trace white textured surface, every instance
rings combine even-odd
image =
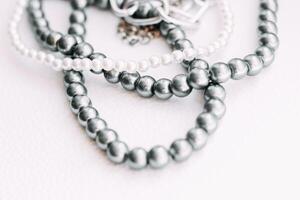
[[[67,199],[103,199],[108,198],[113,200],[126,199],[171,199],[175,200],[196,199],[216,200],[221,199],[284,199],[295,200],[300,198],[299,189],[300,171],[299,144],[300,88],[298,52],[300,30],[298,24],[300,3],[296,0],[280,1],[279,27],[281,43],[275,63],[256,77],[250,77],[238,82],[232,81],[226,84],[228,95],[226,100],[228,111],[217,132],[209,140],[208,144],[204,150],[193,155],[189,161],[179,165],[172,164],[162,171],[145,170],[140,172],[129,171],[125,166],[113,166],[86,136],[71,113],[64,94],[62,75],[19,56],[10,46],[7,33],[7,25],[14,6],[14,2],[3,2],[1,6],[1,39],[0,52],[1,58],[0,89],[1,93],[0,112],[0,200]],[[183,99],[174,98],[167,102],[139,98],[135,93],[129,94],[118,86],[110,85],[101,78],[89,75],[86,80],[94,104],[112,128],[116,129],[124,140],[131,146],[142,146],[149,147],[157,143],[168,145],[174,138],[183,137],[186,131],[194,125],[194,121],[202,106],[201,95],[194,92],[190,97]],[[140,58],[152,54],[167,52],[168,48],[164,41],[156,41],[145,47],[131,48],[123,44],[115,35],[117,19],[109,13],[90,9],[87,40],[94,44],[96,49],[117,58]],[[209,60],[212,61],[227,60],[234,56],[243,56],[253,51],[257,44],[256,29],[257,9],[258,1],[248,1],[231,0],[236,22],[234,34],[228,47]],[[65,33],[68,23],[69,5],[65,2],[49,1],[46,5],[46,11],[53,27]],[[195,43],[208,42],[217,30],[216,15],[210,12],[197,35],[189,34]],[[168,66],[150,73],[156,77],[170,76],[183,71],[179,66]],[[29,44],[36,44],[25,20],[22,30]]]

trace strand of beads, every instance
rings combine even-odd
[[[19,33],[18,28],[24,12],[23,11],[29,1],[30,5],[28,6],[36,9],[31,13],[32,17],[40,19],[34,21],[33,23],[43,29],[38,30],[37,34],[46,42],[47,38],[46,37],[48,31],[48,22],[45,20],[43,11],[38,9],[39,1],[37,0],[33,1],[29,0],[19,0],[13,17],[10,23],[9,32],[13,42],[13,44],[17,51],[23,55],[51,66],[58,71],[63,70],[67,70],[71,68],[78,71],[91,70],[97,71],[101,69],[109,70],[114,69],[119,72],[124,71],[133,72],[137,71],[144,72],[152,68],[156,68],[162,65],[168,65],[174,63],[179,63],[183,60],[198,56],[208,56],[226,44],[231,33],[233,24],[231,19],[232,14],[229,11],[228,3],[224,0],[220,0],[218,4],[222,5],[220,9],[223,13],[224,11],[225,27],[220,33],[220,37],[216,41],[211,43],[207,48],[192,49],[184,50],[185,51],[176,50],[171,53],[158,56],[152,56],[149,58],[138,61],[133,61],[117,60],[106,57],[105,58],[101,57],[96,59],[84,58],[63,58],[51,52],[46,53],[42,51],[27,47],[23,42]],[[74,0],[71,1],[72,5],[77,11],[74,15],[71,20],[80,20],[74,23],[68,33],[78,32],[77,33],[85,34],[85,30],[80,21],[85,19],[82,10],[89,6],[88,1],[80,1]],[[76,38],[68,36],[64,39],[68,42],[57,44],[62,35],[56,33],[51,39],[47,40],[52,42],[52,49],[60,48],[68,54],[76,45]],[[104,8],[108,5],[100,2],[95,5],[101,5],[100,7]],[[88,43],[84,47],[90,46]]]
[[[120,72],[114,69],[107,70],[97,69],[92,69],[94,73],[99,74],[103,72],[105,79],[110,83],[115,84],[121,82],[123,88],[129,91],[136,91],[140,96],[148,98],[154,96],[154,95],[161,99],[168,99],[174,95],[180,97],[184,97],[190,94],[193,88],[198,89],[204,89],[209,83],[208,63],[204,68],[198,68],[198,72],[197,77],[190,75],[180,74],[176,76],[171,80],[164,78],[157,81],[152,77],[147,75],[141,77],[139,73]],[[72,24],[69,30],[69,35],[63,35],[55,31],[50,31],[49,22],[43,17],[40,19],[31,14],[31,21],[45,21],[48,23],[43,23],[43,26],[37,26],[34,22],[37,36],[44,45],[44,46],[53,51],[58,51],[66,55],[73,53],[76,61],[80,58],[87,61],[86,57],[93,59],[105,58],[106,56],[100,53],[94,53],[93,48],[87,43],[82,41],[85,31],[81,31],[85,28],[82,22],[80,24],[81,29],[73,29],[74,25],[78,23],[73,20],[69,20]],[[38,7],[31,7],[28,9],[30,13],[35,12],[38,10],[42,11],[41,7],[41,3],[37,0],[31,0],[40,3]],[[53,60],[58,64],[55,66],[62,66],[64,63]],[[78,13],[78,9],[75,9],[71,16],[74,16],[74,12]],[[55,43],[59,45],[55,48]],[[71,68],[62,68],[68,70]],[[77,43],[79,39],[81,43]],[[84,10],[80,10],[82,13]],[[67,61],[69,58],[65,58]],[[76,68],[79,65],[75,65]],[[75,47],[70,47],[75,45]]]
[[[204,112],[197,117],[196,126],[188,131],[187,135],[182,139],[178,139],[173,142],[168,149],[160,145],[153,146],[148,152],[145,148],[138,147],[130,149],[126,143],[121,140],[116,131],[108,127],[106,121],[100,118],[97,110],[93,107],[90,99],[87,95],[88,91],[84,85],[85,81],[82,72],[70,71],[66,71],[64,79],[67,93],[70,103],[72,111],[77,117],[79,122],[86,130],[87,135],[96,142],[97,146],[102,150],[106,152],[107,157],[115,164],[119,164],[127,162],[131,169],[143,169],[149,166],[152,168],[156,169],[165,167],[171,159],[176,162],[182,162],[186,160],[191,156],[192,152],[202,149],[205,145],[209,135],[216,131],[219,120],[224,116],[226,109],[224,102],[226,94],[224,89],[221,85],[215,84],[211,84],[205,89],[204,98],[205,99]]]

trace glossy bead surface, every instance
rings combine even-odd
[[[137,73],[133,73],[123,72],[120,77],[121,85],[122,83],[123,88],[129,91],[131,91],[135,90],[136,86],[136,81],[139,79],[140,75],[136,72]]]
[[[187,134],[186,139],[191,145],[194,150],[199,150],[203,148],[206,144],[207,143],[208,135],[206,131],[204,129],[200,128],[192,128],[194,129],[190,129]]]
[[[81,73],[77,72],[72,70],[73,71],[67,71],[64,76],[64,82],[65,86],[68,86],[73,83],[84,83],[85,81],[85,80]]]
[[[205,70],[198,68],[193,68],[188,74],[188,78],[187,78],[189,85],[195,89],[202,89],[208,86],[209,82],[209,74],[207,70]]]
[[[159,27],[160,29],[161,34],[164,36],[166,36],[170,30],[174,29],[175,27],[176,29],[176,25],[172,24],[173,23],[168,23],[164,21],[162,22],[161,22]]]
[[[174,44],[177,40],[184,39],[185,37],[185,33],[179,28],[175,28],[171,30],[170,30],[167,35],[166,38],[167,42],[170,44]]]
[[[187,76],[183,74],[181,74],[176,76],[175,76],[172,81],[171,88],[172,91],[175,96],[180,97],[184,97],[190,94],[192,90],[192,89],[189,85],[187,81]]]
[[[74,9],[85,9],[83,8],[87,7],[88,3],[88,0],[71,0],[71,4]]]
[[[105,79],[110,83],[118,83],[120,80],[120,72],[119,72],[114,69],[112,70],[107,71],[103,70],[103,71]]]
[[[260,8],[264,10],[270,10],[274,12],[277,12],[278,10],[278,5],[277,0],[261,0],[260,4]]]
[[[108,9],[110,6],[109,0],[95,0],[94,4],[97,8],[104,9]]]
[[[68,31],[69,34],[73,35],[84,36],[86,34],[86,30],[83,24],[79,23],[72,23]]]
[[[48,27],[49,23],[48,22],[45,18],[34,18],[32,22],[33,25],[37,28]]]
[[[86,15],[84,11],[82,10],[74,10],[70,16],[69,21],[72,23],[85,23],[86,21]]]
[[[107,127],[107,123],[104,120],[97,117],[95,118],[89,119],[87,122],[86,128],[86,132],[88,136],[92,139],[96,139],[97,133],[99,131],[106,128]]]
[[[80,124],[85,127],[87,125],[87,121],[90,119],[92,119],[98,117],[98,113],[96,109],[90,106],[86,107],[85,107],[81,109],[80,110],[78,114],[78,119]]]
[[[128,148],[126,144],[124,142],[118,141],[114,141],[110,143],[109,142],[107,149],[107,155],[109,159],[113,162],[117,164],[120,164],[126,161],[128,152]]]
[[[271,21],[275,23],[277,22],[277,17],[275,13],[273,11],[269,10],[265,10],[261,11],[259,15],[259,19],[262,21]]]
[[[246,56],[244,59],[248,66],[248,75],[250,76],[254,76],[260,73],[263,68],[263,62],[260,58],[260,57],[255,54],[251,54],[251,55]]]
[[[183,50],[188,48],[192,48],[193,46],[193,45],[190,40],[186,39],[180,39],[176,41],[175,40],[174,47],[175,49],[179,50]]]
[[[263,21],[259,24],[258,29],[258,30],[261,34],[268,33],[272,33],[276,34],[278,33],[278,29],[276,24],[274,22],[270,21]]]
[[[231,77],[231,71],[228,65],[224,63],[217,63],[213,65],[212,65],[210,69],[211,73],[211,77],[213,81],[215,81],[219,83],[222,83],[228,81]]]
[[[76,38],[74,36],[70,35],[66,35],[62,37],[57,43],[57,47],[59,51],[65,54],[71,54],[74,46],[77,44]]]
[[[228,65],[231,70],[231,78],[235,80],[239,80],[243,78],[247,75],[248,71],[248,67],[245,61],[241,59],[237,58],[233,58],[235,59],[230,60],[228,64]]]
[[[211,113],[201,113],[197,118],[196,123],[197,121],[197,126],[200,128],[202,128],[208,132],[206,133],[211,133],[215,132],[215,131],[217,128],[217,118]]]
[[[205,100],[207,100],[215,98],[219,98],[220,100],[224,101],[225,97],[226,97],[226,93],[224,87],[218,84],[212,84],[208,86],[205,91],[204,96]]]
[[[195,59],[192,61],[191,62],[189,66],[189,69],[190,71],[195,68],[204,69],[202,70],[207,70],[209,69],[209,65],[208,64],[205,60],[199,59]]]
[[[264,67],[266,67],[272,64],[275,58],[275,56],[273,50],[265,46],[261,46],[263,47],[259,47],[256,51],[256,55],[258,55],[263,61]]]
[[[130,168],[139,170],[145,168],[147,165],[147,151],[145,149],[141,148],[135,148],[130,151],[128,155],[128,163]]]
[[[107,128],[103,129],[102,129],[97,132],[96,142],[98,147],[103,150],[106,150],[109,143],[110,143],[117,140],[118,139],[118,135],[117,134],[114,130]]]
[[[188,141],[184,139],[181,139],[174,141],[171,146],[169,152],[174,161],[179,162],[181,162],[187,160],[191,155],[193,149],[192,148],[192,147]]]
[[[47,37],[46,42],[47,46],[49,49],[54,51],[57,50],[57,44],[58,40],[62,37],[62,34],[57,32],[51,32]]]
[[[155,82],[154,78],[153,78],[150,76],[145,76],[141,77],[141,78],[137,80],[136,84],[136,88],[137,92],[140,96],[148,98],[148,97],[152,97],[154,93],[153,92],[153,86]]]
[[[173,94],[172,95],[171,88],[171,84],[172,82],[170,80],[166,79],[161,79],[157,81],[154,85],[154,93],[157,98],[165,100],[171,98]]]
[[[278,49],[279,45],[279,40],[277,36],[278,35],[276,35],[272,33],[265,33],[260,36],[260,45],[262,46],[266,46],[271,49],[275,51],[276,50]]]
[[[219,99],[211,99],[209,100],[205,103],[204,110],[209,113],[211,113],[217,117],[219,119],[221,119],[224,115],[226,111],[226,107],[224,103]]]
[[[73,51],[74,56],[81,58],[89,57],[93,52],[93,47],[89,44],[85,42],[78,44],[74,47],[74,53]]]
[[[150,166],[151,167],[155,169],[159,169],[165,167],[169,162],[169,154],[166,148],[162,146],[155,146],[149,151],[148,156],[148,162]]]
[[[77,95],[79,96],[74,96],[71,100],[71,108],[73,112],[73,113],[77,114],[81,108],[82,108],[86,107],[91,106],[91,101],[88,96],[82,95]]]
[[[79,83],[72,83],[67,87],[66,92],[67,96],[69,100],[73,99],[71,98],[77,95],[87,95],[87,90],[85,86],[83,84]]]

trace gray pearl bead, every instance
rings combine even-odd
[[[87,95],[87,90],[85,86],[83,84],[79,83],[72,83],[67,87],[66,92],[67,96],[70,101],[74,96],[79,95]]]
[[[56,51],[57,49],[57,45],[56,45],[59,39],[61,39],[62,35],[61,33],[56,32],[52,32],[47,36],[46,43],[47,47],[51,50]]]
[[[208,86],[210,80],[209,79],[209,74],[207,70],[205,70],[198,68],[193,68],[188,74],[188,81],[189,85],[195,89],[202,89]]]
[[[235,59],[230,60],[228,64],[228,65],[231,70],[231,78],[235,80],[239,80],[243,78],[247,75],[248,71],[248,66],[244,61],[244,60],[237,58],[233,58]]]
[[[167,35],[166,38],[166,39],[169,44],[173,44],[178,40],[183,39],[185,38],[185,34],[182,29],[178,28],[173,28],[175,29],[170,30]]]
[[[87,123],[88,120],[91,119],[96,118],[98,115],[98,111],[94,108],[90,106],[89,107],[85,107],[81,109],[80,110],[78,114],[78,118],[79,122],[82,126],[86,127]]]
[[[248,75],[250,76],[254,76],[258,74],[262,71],[263,67],[263,62],[260,58],[260,57],[255,54],[251,54],[247,56],[244,59],[248,66]]]
[[[113,70],[107,71],[103,70],[105,79],[110,83],[114,83],[114,84],[119,82],[120,80],[119,78],[121,73],[118,71],[114,69]]]
[[[148,98],[153,96],[154,92],[153,94],[153,86],[155,82],[154,78],[153,78],[149,76],[145,76],[141,77],[141,78],[137,80],[136,84],[136,88],[137,92],[140,96]]]
[[[74,36],[70,35],[67,35],[63,36],[59,41],[58,39],[57,46],[58,49],[61,53],[66,54],[72,54],[73,51],[72,51],[74,47],[77,43],[76,38]]]
[[[226,111],[226,107],[224,103],[219,99],[211,99],[209,100],[205,103],[204,110],[205,111],[209,113],[211,113],[217,117],[219,119],[221,119],[224,115]]]
[[[276,35],[272,33],[265,33],[261,35],[260,40],[260,45],[262,46],[266,46],[275,51],[276,50],[278,49],[279,45],[279,40],[277,36],[278,35]]]
[[[160,99],[166,100],[167,99],[171,98],[173,94],[172,95],[171,88],[171,84],[172,82],[170,80],[166,79],[161,79],[159,80],[155,83],[153,87],[154,87],[154,94]]]
[[[94,0],[94,3],[93,3],[97,8],[104,9],[108,9],[110,8],[110,4],[109,0]],[[117,5],[121,6],[123,4],[124,0],[117,0]]]
[[[226,93],[224,87],[218,84],[212,84],[210,85],[206,88],[206,89],[204,93],[204,96],[205,100],[214,99],[214,98],[218,98],[223,101],[224,99],[225,101]]]
[[[31,9],[33,10],[29,10],[30,17],[33,18],[44,18],[45,16],[43,11],[38,9],[39,10],[35,9]]]
[[[277,17],[275,13],[273,11],[269,10],[265,10],[261,11],[259,15],[259,19],[262,21],[270,21],[276,23],[277,21]]]
[[[179,139],[172,143],[172,144],[169,151],[171,156],[175,162],[181,162],[187,160],[191,155],[193,149],[192,148],[192,147],[188,141],[184,139]]]
[[[86,22],[86,15],[84,11],[82,10],[74,10],[71,14],[69,20],[71,24],[76,23],[80,23],[82,24]]]
[[[78,44],[82,43],[83,41],[84,43],[83,37],[79,35],[73,35],[75,38]]]
[[[201,113],[197,118],[196,123],[197,121],[197,126],[200,128],[202,128],[208,132],[206,133],[210,133],[208,134],[215,132],[215,131],[217,128],[217,123],[218,125],[217,118],[211,113]]]
[[[35,31],[36,37],[40,40],[41,40],[41,36],[46,33],[47,33],[47,37],[50,32],[49,28],[47,27],[39,27],[41,28],[37,28]]]
[[[193,46],[193,45],[190,40],[186,39],[180,39],[176,41],[175,40],[174,47],[176,50],[182,50],[190,48],[194,47]]]
[[[275,56],[273,50],[265,46],[261,46],[263,47],[259,47],[256,51],[256,55],[258,55],[263,61],[264,67],[266,67],[272,64],[274,60]]]
[[[118,141],[114,141],[110,143],[109,142],[107,149],[107,155],[109,159],[113,162],[117,164],[120,164],[126,161],[128,152],[128,147],[124,142]]]
[[[189,71],[193,70],[195,68],[204,69],[202,70],[207,70],[209,69],[209,65],[208,64],[205,60],[199,59],[194,59],[194,60],[190,62],[189,67]]]
[[[69,34],[73,35],[84,36],[86,34],[86,30],[84,25],[80,23],[72,23],[68,31]]]
[[[94,50],[93,51],[93,47],[88,43],[84,42],[79,44],[78,44],[74,47],[74,51],[73,53],[75,57],[83,58],[88,57],[92,54]]]
[[[176,28],[176,24],[175,26],[174,24],[163,21],[162,23],[161,21],[159,28],[162,35],[165,36],[167,35],[169,31],[175,28]]]
[[[102,59],[103,57],[103,59],[107,57],[103,54],[101,53],[94,53],[88,57],[92,60],[95,59]],[[91,70],[92,73],[97,74],[101,74],[103,71],[103,69],[101,69],[97,71],[93,70]]]
[[[87,122],[86,128],[86,132],[88,136],[92,139],[96,139],[97,135],[97,132],[106,128],[107,128],[107,124],[104,120],[97,117],[95,118],[89,119]]]
[[[141,148],[136,148],[132,150],[131,150],[128,155],[128,163],[130,168],[138,170],[145,168],[147,165],[147,151],[145,149]]]
[[[74,96],[71,101],[71,109],[73,113],[78,114],[79,110],[82,108],[86,107],[91,106],[91,101],[88,96],[82,95],[77,95],[79,96]]]
[[[176,95],[178,97],[184,97],[190,94],[192,90],[192,89],[189,85],[187,81],[187,77],[185,74],[182,74],[175,76],[172,81],[171,88],[171,89],[174,95]]]
[[[274,12],[277,12],[278,10],[278,5],[277,0],[261,0],[260,5],[261,9],[266,10],[270,10]]]
[[[41,3],[41,1],[39,0],[32,0],[28,2],[28,10],[40,10],[42,6]]]
[[[72,71],[67,71],[64,76],[64,83],[66,87],[73,83],[83,83],[81,84],[85,83],[85,80],[82,74],[76,71],[70,70]]]
[[[134,73],[122,72],[121,77],[120,75],[120,80],[123,87],[125,89],[129,91],[131,91],[135,90],[136,86],[136,82],[139,78],[140,76],[138,72]]]
[[[269,33],[277,34],[278,33],[278,29],[276,24],[274,22],[268,21],[263,21],[259,24],[258,29],[258,30],[260,34]]]
[[[193,128],[192,130],[191,128],[187,134],[186,139],[190,144],[194,150],[199,150],[203,148],[206,144],[208,139],[208,135],[206,131],[204,129],[200,128]]]
[[[71,0],[71,4],[74,9],[83,9],[87,7],[88,5],[88,0]]]
[[[211,69],[211,76],[212,80],[218,82],[218,83],[222,83],[228,81],[231,77],[231,71],[228,65],[224,63],[217,63],[213,65],[212,64],[210,71]]]
[[[118,135],[114,130],[107,128],[103,129],[102,129],[97,132],[96,143],[99,148],[103,150],[106,150],[109,143],[113,142],[114,141],[118,140]]]
[[[32,22],[32,23],[36,28],[47,27],[48,27],[49,23],[48,22],[45,18],[34,18]]]
[[[151,168],[157,169],[165,167],[169,162],[169,156],[168,152],[166,148],[162,146],[155,146],[149,151],[148,156],[148,162]]]

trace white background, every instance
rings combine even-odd
[[[190,200],[203,199],[207,200],[228,199],[234,200],[273,199],[300,200],[300,194],[300,143],[300,71],[299,60],[300,30],[299,26],[300,12],[300,2],[295,0],[280,1],[279,25],[281,45],[277,53],[276,62],[257,77],[249,77],[239,81],[231,81],[225,84],[228,95],[226,102],[228,110],[217,132],[210,138],[207,146],[200,152],[196,153],[184,164],[171,164],[163,170],[155,171],[149,169],[137,172],[129,170],[126,166],[114,166],[86,135],[71,112],[64,91],[62,74],[19,55],[11,47],[7,32],[7,25],[15,4],[11,1],[1,2],[0,88],[0,200],[67,199],[109,199],[113,200],[126,199],[155,199]],[[156,99],[143,99],[132,93],[125,92],[119,85],[110,85],[102,77],[88,75],[87,82],[89,93],[101,115],[113,129],[117,130],[122,138],[132,147],[141,146],[148,148],[156,144],[162,144],[168,146],[173,139],[183,137],[186,131],[193,126],[197,115],[201,111],[203,104],[202,95],[194,91],[190,97],[182,99],[173,98],[169,101],[163,102]],[[97,50],[115,58],[136,59],[170,51],[163,40],[153,41],[150,45],[132,48],[122,43],[116,35],[117,18],[110,13],[92,9],[88,9],[87,40],[93,44]],[[230,0],[235,16],[235,25],[234,33],[227,47],[209,59],[210,62],[227,61],[233,57],[241,57],[253,51],[257,45],[257,28],[258,1],[242,0]],[[68,16],[71,10],[67,2],[46,1],[45,10],[53,28],[66,33],[68,24]],[[200,29],[195,33],[188,34],[195,44],[205,44],[216,36],[220,24],[216,9],[207,14]],[[184,72],[180,66],[173,65],[149,72],[157,78],[165,76],[170,78],[175,74]],[[37,46],[25,17],[21,29],[23,37],[28,45]]]

